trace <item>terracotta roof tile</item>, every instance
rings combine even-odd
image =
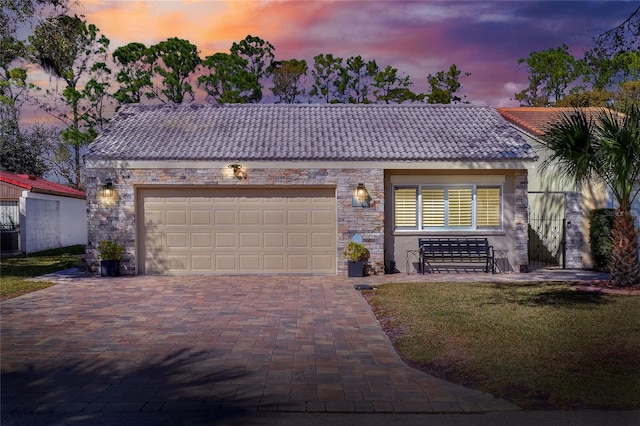
[[[541,136],[545,134],[546,129],[564,114],[572,112],[576,108],[564,107],[516,107],[512,108],[497,108],[498,112],[507,120],[535,136]],[[589,115],[599,114],[604,108],[590,107],[588,108],[581,108]]]

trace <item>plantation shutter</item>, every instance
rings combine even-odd
[[[394,204],[395,227],[398,228],[417,228],[417,190],[416,186],[411,188],[396,188],[394,196]]]
[[[422,224],[423,228],[432,227],[445,227],[445,190],[443,189],[423,188],[421,193],[422,197]]]
[[[472,188],[452,188],[448,190],[448,205],[449,209],[448,220],[448,225],[454,227],[471,227],[472,223]]]
[[[500,188],[477,188],[476,193],[476,221],[477,227],[499,227],[501,216],[500,212],[501,208],[500,203]]]

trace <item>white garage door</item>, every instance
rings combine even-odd
[[[166,188],[164,189],[140,189],[138,201],[142,207],[141,244],[141,273],[211,273],[220,274],[263,273],[336,273],[336,205],[334,188],[239,188],[217,189]]]

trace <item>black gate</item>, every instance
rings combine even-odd
[[[530,192],[529,197],[529,213],[528,246],[529,269],[535,269],[549,267],[566,267],[566,221],[564,216],[565,204],[565,193],[540,193]]]

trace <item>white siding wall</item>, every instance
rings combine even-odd
[[[55,248],[87,243],[87,226],[86,201],[82,199],[63,197],[24,191],[20,203],[22,251],[29,253]]]

